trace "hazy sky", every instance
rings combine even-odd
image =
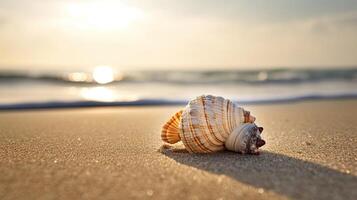
[[[125,69],[135,67],[142,69],[164,68],[169,69],[184,68],[191,69],[223,67],[227,68],[248,67],[296,66],[336,66],[357,65],[357,0],[269,0],[210,0],[102,1],[18,0],[0,0],[0,68],[6,69],[18,67],[23,68],[44,69],[61,68],[65,69],[90,68],[97,65],[108,65]]]

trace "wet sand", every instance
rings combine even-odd
[[[0,112],[0,199],[137,199],[141,198],[162,199],[315,199],[357,199],[357,100],[341,100],[339,101],[322,101],[277,105],[257,105],[245,107],[257,117],[257,123],[264,127],[263,137],[267,142],[260,156],[242,155],[230,152],[200,155],[187,153],[161,148],[160,131],[162,125],[179,107],[131,107],[72,109],[5,112]]]

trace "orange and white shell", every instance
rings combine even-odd
[[[254,122],[255,118],[249,115],[249,113],[231,101],[223,98],[210,95],[203,95],[189,102],[185,109],[176,113],[163,127],[161,136],[163,141],[173,144],[181,140],[186,148],[189,152],[199,153],[216,152],[225,149],[225,143],[227,139],[236,127],[248,122]]]

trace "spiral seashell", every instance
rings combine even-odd
[[[161,136],[163,141],[168,143],[173,144],[181,140],[188,151],[192,153],[203,153],[214,152],[226,149],[244,153],[254,153],[255,151],[253,146],[254,144],[257,150],[259,148],[257,144],[252,142],[261,141],[260,137],[259,128],[254,124],[251,124],[256,120],[249,112],[238,106],[231,101],[223,98],[210,95],[203,95],[189,102],[185,109],[178,112],[163,126]],[[242,126],[246,124],[252,126]],[[247,144],[252,145],[252,147],[247,145]]]

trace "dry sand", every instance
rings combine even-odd
[[[339,101],[320,101],[281,105],[247,106],[257,118],[257,123],[265,128],[263,138],[268,142],[260,156],[250,156],[227,152],[204,155],[196,155],[173,151],[169,149],[158,150],[162,144],[160,140],[160,126],[179,108],[175,107],[130,107],[55,110],[0,112],[0,199],[136,199],[140,198],[165,199],[324,199],[357,199],[357,101],[349,100]]]

